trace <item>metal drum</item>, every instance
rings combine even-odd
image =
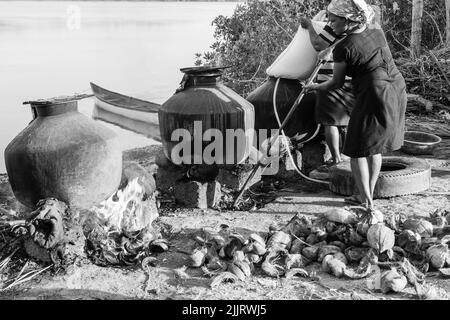
[[[203,164],[207,165],[216,164],[238,164],[246,160],[253,142],[254,126],[254,106],[235,92],[218,81],[218,77],[222,74],[224,68],[198,67],[180,69],[185,74],[180,87],[173,96],[166,101],[159,110],[159,121],[161,137],[166,157],[176,164]]]
[[[269,77],[266,81],[248,95],[247,100],[253,104],[255,109],[255,128],[259,135],[259,130],[275,130],[279,128],[276,116],[277,112],[281,124],[301,92],[302,87],[298,80],[293,80],[280,78],[277,86],[277,78]],[[315,120],[315,92],[310,92],[302,100],[292,116],[285,126],[284,131],[286,135],[299,143],[309,140],[316,133],[318,126]]]

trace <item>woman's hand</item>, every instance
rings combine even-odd
[[[310,19],[304,17],[300,17],[300,24],[302,28],[307,29],[312,25],[310,24],[312,24]]]
[[[321,90],[321,86],[320,85],[316,83],[311,83],[313,84],[305,85],[303,88],[303,89],[305,92],[306,93],[311,92],[309,91],[314,91]]]

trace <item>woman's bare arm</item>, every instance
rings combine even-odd
[[[333,75],[332,79],[329,80],[320,84],[313,84],[303,87],[308,91],[313,90],[328,91],[334,89],[340,88],[344,85],[347,66],[346,62],[335,62],[334,64]]]

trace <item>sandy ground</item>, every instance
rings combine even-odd
[[[78,253],[68,269],[57,274],[47,273],[8,292],[0,293],[2,299],[181,299],[217,299],[224,300],[235,299],[276,300],[371,299],[389,300],[394,299],[416,299],[413,288],[409,286],[403,293],[386,295],[369,291],[364,280],[342,280],[321,272],[319,264],[311,264],[307,269],[316,269],[319,279],[314,281],[296,277],[287,280],[269,278],[258,271],[245,282],[222,284],[214,288],[210,288],[211,280],[204,276],[199,268],[187,268],[188,279],[181,278],[172,270],[189,265],[188,255],[181,251],[191,251],[194,245],[191,234],[204,227],[216,228],[225,223],[245,236],[254,232],[264,235],[273,222],[285,224],[298,212],[307,215],[316,215],[333,207],[344,207],[343,197],[324,189],[312,188],[300,180],[296,183],[288,184],[279,191],[275,200],[260,209],[244,212],[191,209],[160,210],[160,222],[173,226],[170,250],[157,256],[157,266],[144,269],[140,267],[132,268],[120,268],[100,267],[91,263],[82,252],[82,244],[78,243],[71,250]],[[425,216],[437,209],[450,209],[450,139],[445,139],[433,156],[421,156],[432,165],[432,187],[424,193],[375,201],[376,205],[385,213],[405,213],[409,215]],[[0,184],[0,206],[5,209],[24,210],[15,200],[4,175]],[[148,153],[150,148],[129,151],[123,156],[129,160],[135,160],[147,167],[155,160]],[[450,280],[438,277],[436,273],[430,273],[427,278],[428,282],[441,289],[444,297],[450,297]]]

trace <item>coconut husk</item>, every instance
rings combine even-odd
[[[382,292],[386,294],[387,293],[391,291],[396,292],[400,292],[404,290],[407,284],[407,278],[401,274],[396,271],[398,270],[393,269],[392,270],[386,271],[381,274],[381,288]]]
[[[328,255],[326,256],[325,256],[322,262],[322,270],[325,272],[332,274],[337,277],[339,278],[343,276],[345,271],[346,267],[345,263],[340,260],[333,257],[333,255]]]
[[[440,269],[439,270],[439,271],[442,277],[446,278],[450,278],[450,268],[442,268]]]
[[[279,231],[280,230],[288,234],[292,234],[298,237],[307,237],[311,232],[312,225],[312,221],[311,219],[307,217],[301,216],[297,214],[282,228],[275,231]]]
[[[273,250],[281,249],[285,249],[289,250],[292,241],[292,237],[290,235],[283,231],[277,231],[271,236],[267,242],[267,243],[266,247],[269,252]]]
[[[285,275],[285,278],[288,279],[289,279],[295,276],[299,276],[301,277],[308,278],[309,277],[309,273],[304,269],[300,268],[295,268],[288,270]]]
[[[270,251],[263,262],[261,266],[262,271],[267,275],[271,276],[272,277],[276,277],[276,278],[281,276],[284,275],[285,271],[286,271],[285,266],[279,264],[286,253],[286,250],[280,249],[275,249],[277,250]]]
[[[288,270],[292,268],[301,268],[305,266],[304,260],[301,254],[286,254],[285,257],[285,262],[286,270]]]
[[[230,272],[222,272],[213,278],[211,282],[210,287],[213,289],[217,286],[223,283],[235,283],[239,281],[241,279],[234,274]]]

